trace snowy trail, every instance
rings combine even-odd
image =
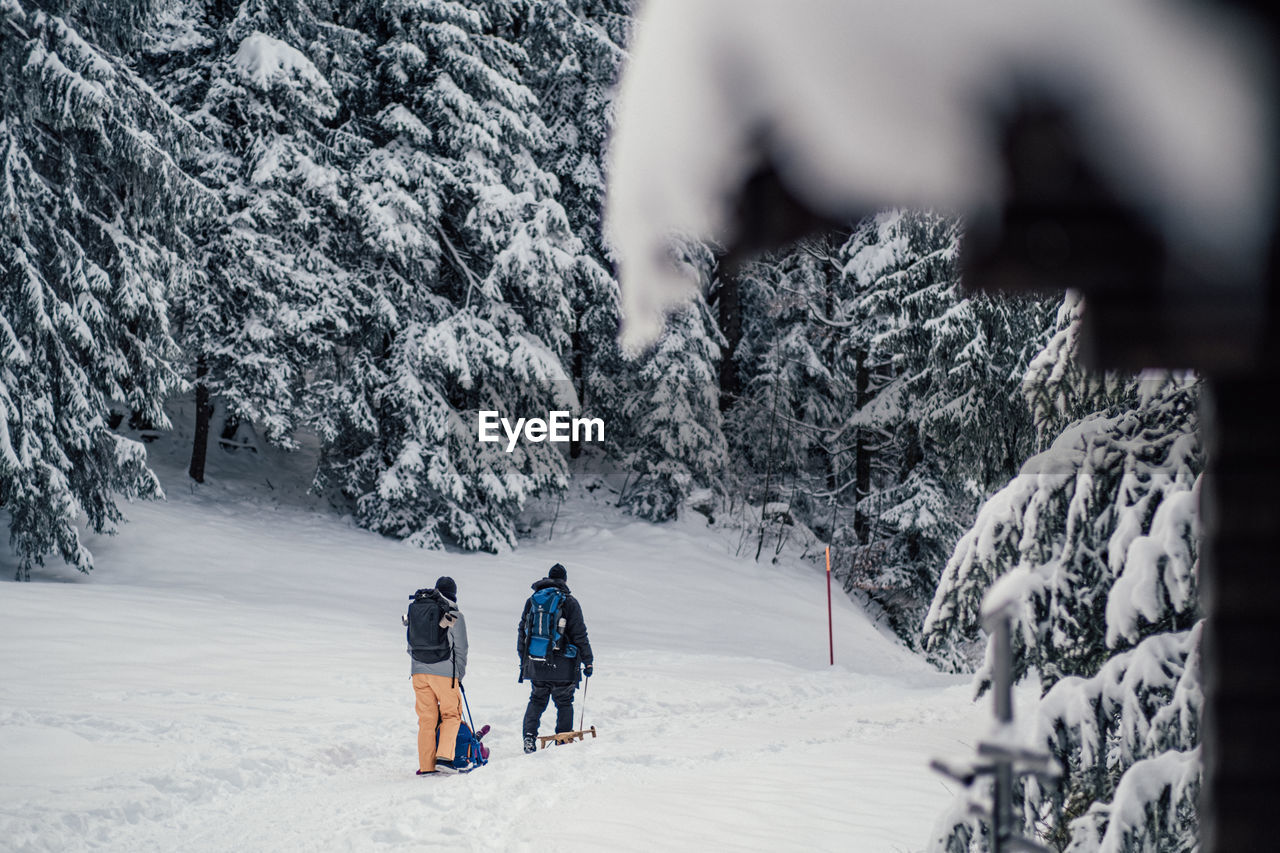
[[[836,667],[827,666],[824,578],[810,567],[735,559],[720,538],[692,521],[658,527],[623,519],[603,503],[565,504],[554,538],[502,556],[423,553],[369,534],[331,516],[261,502],[236,505],[208,488],[197,495],[175,489],[166,503],[132,505],[119,536],[91,541],[100,568],[91,578],[49,568],[30,584],[5,583],[0,599],[0,849],[18,851],[85,850],[814,850],[903,851],[923,849],[929,828],[950,799],[949,787],[925,767],[931,755],[965,755],[986,724],[985,706],[972,704],[967,679],[940,675],[880,632],[854,603],[836,597]],[[399,615],[411,590],[452,574],[470,627],[473,654],[465,688],[477,725],[491,724],[492,763],[471,775],[416,779],[415,724]],[[528,686],[516,684],[515,623],[529,586],[554,560],[563,562],[584,609],[599,663],[587,692],[587,719],[602,735],[583,744],[523,756],[518,731]],[[13,575],[5,553],[0,572]]]

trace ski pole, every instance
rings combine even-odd
[[[585,716],[585,705],[588,687],[591,679],[588,676],[584,681],[581,713],[579,731],[584,730]]]

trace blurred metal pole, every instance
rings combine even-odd
[[[992,776],[994,784],[988,815],[986,804],[970,800],[970,814],[988,822],[993,853],[1052,853],[1049,848],[1022,835],[1020,825],[1015,826],[1013,802],[1013,782],[1017,777],[1036,776],[1043,785],[1059,785],[1062,769],[1049,753],[1038,747],[1019,746],[1012,726],[1013,716],[1012,689],[1013,685],[1012,618],[1008,610],[999,607],[988,613],[984,604],[983,625],[991,636],[992,662],[992,690],[997,723],[993,740],[977,743],[977,761],[966,766],[935,759],[931,764],[932,769],[970,788],[980,777]]]
[[[996,719],[1002,730],[1012,722],[1012,658],[1010,617],[1005,613],[1000,613],[995,621],[992,641],[993,649],[993,693]],[[993,853],[1004,853],[1006,841],[1011,834],[1012,808],[1012,784],[1013,778],[1011,761],[1006,758],[998,758],[995,762],[992,833]]]

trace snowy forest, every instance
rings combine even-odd
[[[701,295],[670,316],[662,338],[642,353],[619,347],[619,290],[601,220],[614,93],[632,29],[634,0],[0,0],[0,501],[22,578],[51,559],[91,572],[95,558],[80,531],[117,529],[125,500],[164,497],[139,436],[171,429],[174,398],[193,399],[189,478],[203,483],[208,454],[246,434],[288,451],[308,435],[320,445],[312,489],[340,504],[362,528],[426,549],[505,552],[521,547],[522,513],[562,497],[588,466],[620,474],[617,507],[653,523],[696,514],[732,534],[740,557],[766,563],[788,548],[818,563],[830,545],[835,579],[904,643],[946,671],[976,671],[979,693],[991,680],[980,602],[997,580],[1016,583],[1015,675],[1040,684],[1034,736],[1064,770],[1056,788],[1029,781],[1018,791],[1025,831],[1058,851],[1187,850],[1196,848],[1201,688],[1196,585],[1201,455],[1195,375],[1091,375],[1077,364],[1080,298],[1004,299],[966,292],[958,272],[964,222],[926,211],[886,210],[772,254],[730,263],[718,246],[689,242],[685,262],[700,271]],[[478,411],[525,415],[565,409],[606,423],[603,443],[486,445],[475,440]],[[982,828],[959,807],[935,829],[934,849],[951,853],[989,849]]]

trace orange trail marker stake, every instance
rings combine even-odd
[[[828,610],[829,645],[830,665],[834,665],[834,650],[832,618],[831,577],[831,570],[830,547],[827,545],[826,552],[827,596]]]

